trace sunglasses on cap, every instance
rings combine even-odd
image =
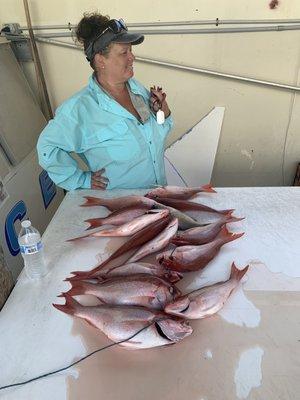
[[[104,34],[109,30],[113,32],[115,34],[117,34],[124,30],[126,30],[127,32],[128,29],[123,19],[115,20],[117,19],[112,19],[111,21],[110,19],[108,26],[95,40],[96,40]]]
[[[117,35],[125,31],[129,31],[123,19],[115,20],[117,19],[113,19],[109,21],[107,28],[104,29],[99,35],[94,38],[85,51],[86,57],[88,61],[91,61],[95,54],[100,51],[104,49],[112,40],[114,37],[114,35]],[[105,36],[109,36],[105,42],[104,37],[103,39],[102,47],[98,40]],[[98,41],[98,49],[94,49],[96,41],[97,43]]]

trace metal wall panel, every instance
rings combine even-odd
[[[35,146],[39,135],[46,123],[45,117],[43,115],[23,74],[22,70],[17,62],[8,42],[2,39],[0,42],[0,145],[4,150],[11,163],[15,165],[19,164],[30,152]]]

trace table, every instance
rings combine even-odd
[[[243,238],[225,245],[217,256],[206,268],[203,273],[190,273],[179,286],[188,291],[201,285],[227,279],[231,262],[235,261],[239,268],[251,264],[244,283],[233,294],[218,315],[202,320],[190,322],[194,330],[192,335],[174,346],[134,351],[129,351],[116,346],[95,355],[69,370],[20,387],[0,391],[0,399],[61,400],[67,399],[144,400],[162,399],[167,400],[220,400],[248,399],[297,400],[300,395],[300,187],[271,187],[267,188],[219,188],[216,195],[206,194],[199,196],[196,200],[218,209],[235,208],[235,215],[247,217],[242,221],[228,225],[231,231],[237,232],[246,231]],[[97,263],[97,255],[101,254],[102,258],[119,246],[123,239],[96,238],[86,239],[76,244],[64,241],[69,238],[81,235],[86,227],[84,219],[107,215],[107,210],[101,207],[79,208],[83,195],[99,195],[99,191],[84,191],[68,192],[42,238],[45,244],[47,265],[50,271],[46,277],[35,284],[22,273],[16,285],[0,315],[0,386],[29,379],[38,375],[60,368],[96,349],[111,343],[106,337],[84,322],[57,311],[51,304],[61,302],[56,296],[70,287],[63,279],[73,270],[89,269]],[[110,197],[145,192],[123,190],[103,193]]]

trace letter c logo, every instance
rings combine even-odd
[[[16,220],[22,220],[26,214],[27,211],[25,203],[23,201],[19,201],[19,202],[15,204],[15,206],[11,209],[6,218],[5,225],[5,234],[7,245],[12,255],[15,256],[20,252],[19,244],[18,243],[18,238],[15,229],[14,224]]]

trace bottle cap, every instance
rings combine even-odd
[[[25,220],[21,222],[21,226],[24,228],[27,228],[31,226],[31,221],[29,220]]]

